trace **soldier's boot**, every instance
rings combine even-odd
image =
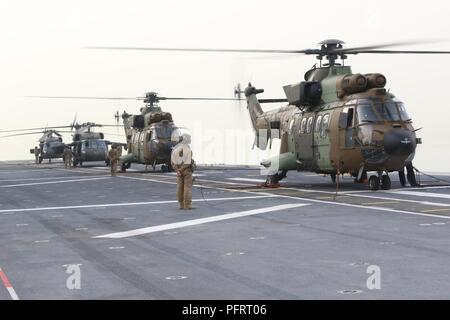
[[[185,209],[184,204],[183,202],[179,202],[179,209],[181,210]]]

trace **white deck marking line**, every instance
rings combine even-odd
[[[263,179],[259,179],[245,178],[227,178],[227,180],[241,181],[254,182],[264,182],[267,180]]]
[[[401,198],[385,197],[381,196],[377,196],[357,194],[352,193],[348,192],[343,192],[345,193],[338,193],[338,197],[346,196],[355,197],[356,197],[385,200],[392,201],[406,202],[415,203],[426,205],[435,206],[445,207],[450,206],[450,203],[442,203],[426,201],[417,200],[413,200]],[[316,191],[304,189],[288,187],[281,187],[278,189],[295,190],[311,193],[314,192],[333,194],[334,196],[335,192],[321,191]],[[394,193],[389,193],[392,194],[396,194]]]
[[[221,215],[184,221],[162,225],[142,228],[127,231],[108,234],[93,237],[96,238],[108,238],[117,239],[130,237],[174,229],[184,228],[186,227],[204,224],[214,222],[232,219],[254,215],[264,213],[284,210],[296,208],[309,205],[310,204],[298,203],[296,204],[286,204],[270,207],[262,208],[239,212],[230,213]]]
[[[394,193],[398,191],[415,190],[423,190],[442,189],[450,189],[450,186],[446,185],[442,186],[427,186],[419,187],[395,188],[388,190],[380,190],[376,192],[390,193]],[[366,193],[371,191],[365,190],[355,190],[353,191],[349,191],[346,193]]]
[[[0,179],[0,183],[5,182],[11,182],[30,181],[48,180],[67,179],[79,179],[82,177],[80,176],[62,176],[61,177],[57,177],[37,178],[33,178],[13,179],[5,179],[7,180]],[[106,177],[110,175],[97,175],[95,176],[90,176],[90,178],[102,177]]]
[[[396,194],[413,196],[428,197],[435,198],[450,199],[450,194],[436,193],[423,192],[415,191],[396,191],[391,193]]]
[[[352,197],[373,198],[373,199],[388,200],[406,202],[416,203],[425,205],[445,207],[450,205],[450,204],[425,201],[417,200],[403,199],[387,197],[377,196],[368,195],[354,194],[350,192],[344,192],[342,193],[338,193],[338,197],[348,196]],[[337,194],[335,192],[331,191],[315,190],[298,188],[286,187],[281,187],[277,189],[294,190],[300,191],[304,192],[313,193],[315,192],[333,195]],[[209,182],[229,184],[233,184],[234,183],[222,181],[206,180],[201,181]],[[240,183],[243,185],[252,186],[251,184]]]
[[[450,216],[446,216],[409,211],[395,209],[382,207],[367,206],[345,203],[336,202],[332,201],[319,200],[311,198],[306,198],[298,197],[283,195],[277,195],[269,193],[263,192],[257,192],[245,190],[229,189],[221,187],[202,186],[202,188],[209,188],[219,190],[223,190],[231,192],[235,192],[252,194],[263,195],[271,195],[275,197],[300,200],[319,203],[329,204],[335,206],[334,205],[373,210],[388,212],[402,213],[403,214],[414,215],[428,217],[433,217],[446,219],[450,219]],[[154,182],[177,184],[171,182],[155,180],[154,179],[150,180],[142,178],[127,177],[127,178],[141,180],[146,180]],[[205,181],[220,183],[231,184],[233,183],[222,182],[224,181],[202,180]],[[402,199],[395,199],[386,197],[386,199],[396,200],[401,201],[405,201]],[[421,202],[423,203],[430,204],[427,202]],[[288,190],[291,188],[283,188]],[[331,194],[335,194],[332,191]],[[439,205],[445,205],[444,203]]]
[[[0,267],[0,278],[2,281],[5,287],[9,293],[13,301],[14,300],[19,300],[19,298],[13,287],[10,282],[3,270]]]
[[[165,201],[139,202],[119,203],[102,204],[94,205],[83,205],[71,206],[49,207],[31,208],[9,209],[0,210],[0,213],[7,214],[14,212],[22,212],[39,211],[62,210],[72,209],[95,208],[115,207],[126,206],[136,206],[156,204],[160,204],[179,203],[175,200],[167,200]],[[247,200],[255,199],[276,197],[276,195],[261,195],[257,196],[237,197],[210,198],[208,199],[193,199],[192,202],[215,201],[243,200]]]
[[[98,177],[97,178],[93,178],[73,179],[69,180],[53,181],[42,182],[30,183],[22,184],[4,185],[0,186],[0,188],[7,188],[18,187],[27,186],[42,185],[53,184],[66,183],[73,182],[90,181],[97,180],[108,179],[112,177]]]

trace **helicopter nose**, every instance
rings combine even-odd
[[[384,148],[386,153],[390,155],[399,156],[404,156],[409,155],[415,151],[416,145],[416,141],[415,137],[411,131],[403,129],[394,129],[384,134]]]

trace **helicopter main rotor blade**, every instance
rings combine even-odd
[[[232,98],[207,98],[189,97],[158,97],[159,100],[189,100],[208,101],[240,101],[240,99]]]
[[[354,47],[338,49],[335,49],[331,52],[338,53],[336,52],[343,53],[359,51],[363,51],[379,49],[391,47],[395,47],[402,46],[422,44],[431,43],[437,43],[441,42],[448,41],[447,39],[419,39],[415,40],[399,41],[395,42],[383,43],[372,45],[366,46]]]
[[[40,132],[31,132],[16,134],[7,135],[3,136],[0,136],[0,138],[9,137],[18,136],[29,135],[40,134],[42,135],[46,133],[47,132],[38,131]]]
[[[93,126],[102,127],[123,127],[123,125],[117,125],[101,124],[96,124]]]
[[[222,52],[235,53],[279,53],[310,54],[314,54],[313,51],[317,51],[315,49],[297,50],[283,50],[261,49],[224,49],[202,48],[178,48],[156,47],[133,47],[111,46],[90,46],[88,47],[84,47],[85,49],[104,50],[122,50],[145,51],[168,51],[191,52],[214,52],[218,53]]]
[[[450,51],[438,51],[418,50],[361,50],[359,51],[348,51],[350,52],[344,51],[339,52],[337,53],[352,54],[368,53],[379,54],[450,54]],[[330,52],[334,54],[334,51]]]
[[[142,97],[99,97],[89,96],[91,97],[85,96],[25,96],[25,98],[29,98],[50,99],[67,99],[88,100],[140,100],[144,98]]]
[[[28,128],[20,129],[4,130],[0,131],[0,133],[15,132],[25,131],[34,130],[45,130],[49,131],[48,127],[41,127],[37,128]],[[53,126],[55,127],[50,127],[53,128],[69,128],[72,126]]]

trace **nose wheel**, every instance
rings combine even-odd
[[[391,189],[391,180],[389,176],[390,175],[385,174],[383,175],[374,175],[370,176],[368,183],[369,189],[372,191],[376,191],[380,189],[380,188],[383,190],[387,190]]]

